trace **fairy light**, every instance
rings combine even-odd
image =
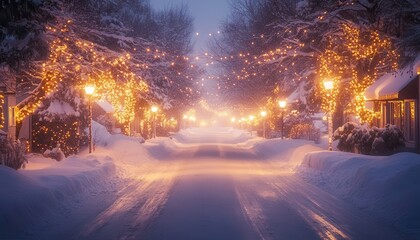
[[[4,103],[4,97],[0,92],[0,129],[4,128],[5,121],[3,109]]]
[[[396,69],[398,66],[397,62],[399,55],[390,40],[382,37],[377,31],[367,30],[363,31],[356,27],[349,24],[342,24],[341,28],[343,32],[343,40],[331,39],[328,47],[318,58],[318,68],[317,73],[321,85],[323,80],[328,79],[332,79],[335,90],[329,93],[322,87],[319,88],[323,99],[321,107],[327,111],[335,111],[338,97],[340,93],[340,82],[344,79],[350,79],[349,83],[353,100],[351,105],[351,109],[357,118],[363,123],[371,123],[379,114],[367,108],[366,108],[364,92],[378,78],[380,71],[387,69]]]
[[[344,58],[332,50],[327,49],[318,57],[319,67],[318,65],[319,87],[322,98],[321,108],[328,112],[333,113],[336,108],[337,99],[339,94],[339,88],[340,84],[338,76],[342,76],[344,73]],[[323,85],[326,80],[330,81],[335,88],[335,90],[328,89]]]
[[[59,90],[59,84],[64,82],[70,86],[76,86],[75,90],[81,90],[86,83],[86,79],[69,78],[67,74],[76,72],[79,76],[87,71],[91,71],[88,81],[99,87],[93,97],[95,99],[108,99],[116,110],[114,114],[118,122],[123,123],[128,127],[128,123],[134,119],[135,107],[139,95],[148,91],[148,85],[133,72],[133,68],[145,68],[145,64],[134,63],[130,54],[111,55],[109,56],[97,50],[97,46],[91,42],[78,40],[74,42],[75,36],[72,35],[72,31],[68,28],[71,22],[66,22],[63,26],[59,27],[48,26],[47,28],[51,41],[49,42],[50,50],[48,57],[41,66],[40,83],[29,98],[18,105],[17,121],[21,121],[26,117],[35,112],[46,102],[47,98]],[[43,151],[58,144],[67,155],[78,152],[80,119],[66,117],[65,119],[55,118],[37,121],[33,133],[33,147],[38,151]],[[163,57],[166,53],[159,53],[158,57]],[[88,59],[88,69],[84,62]],[[60,127],[55,127],[56,122]]]
[[[30,103],[25,102],[18,106],[18,110],[16,114],[16,119],[19,123],[25,118],[37,110],[40,106],[45,97],[52,93],[56,88],[57,84],[63,80],[63,76],[62,69],[67,67],[64,64],[61,69],[56,66],[62,61],[68,61],[72,58],[72,54],[68,52],[68,46],[59,39],[56,39],[51,42],[51,49],[49,57],[46,62],[42,64],[41,78],[41,82],[39,86],[32,92],[36,93],[32,96]]]
[[[366,108],[364,92],[378,78],[379,70],[383,70],[385,68],[397,69],[398,65],[397,61],[399,56],[395,48],[390,40],[382,37],[380,35],[377,31],[373,31],[363,32],[358,28],[349,24],[343,24],[344,38],[346,42],[346,46],[355,62],[356,62],[356,66],[352,68],[352,76],[350,84],[354,94],[354,105],[353,107],[356,115],[362,123],[366,123],[372,122],[374,118],[378,117],[378,113]],[[376,59],[377,63],[373,60]]]
[[[39,152],[43,152],[52,147],[56,147],[59,143],[60,148],[64,153],[67,156],[71,154],[75,154],[79,152],[79,120],[74,116],[65,120],[57,119],[53,122],[47,121],[37,121],[34,123],[33,132],[32,146],[34,151]]]

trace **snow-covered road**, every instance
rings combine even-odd
[[[139,239],[273,239],[401,239],[398,233],[385,224],[339,199],[314,186],[303,181],[286,168],[278,169],[272,162],[263,160],[249,151],[233,146],[207,145],[198,147],[191,159],[184,159],[165,205],[149,227],[143,232],[138,233]],[[191,152],[191,148],[185,151]]]
[[[104,184],[80,195],[67,199],[38,224],[32,227],[20,237],[28,239],[111,239],[190,240],[207,239],[211,240],[260,239],[404,239],[404,236],[388,224],[317,187],[304,181],[298,176],[294,174],[293,155],[287,154],[277,156],[276,160],[267,158],[264,153],[240,142],[237,136],[227,132],[214,132],[198,131],[193,134],[178,136],[175,144],[164,151],[155,151],[158,160],[139,167],[132,165],[120,165],[116,175]],[[131,157],[135,156],[135,151],[130,151]],[[150,146],[151,153],[155,147]]]

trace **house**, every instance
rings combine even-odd
[[[14,82],[4,79],[0,79],[0,130],[6,132],[9,138],[16,139],[16,121],[15,117],[16,105],[16,97],[15,86]],[[0,69],[0,74],[2,74],[2,69]]]
[[[387,124],[397,125],[403,132],[406,142],[406,148],[420,153],[420,112],[419,110],[420,98],[419,94],[420,90],[419,78],[420,70],[420,56],[414,63],[396,72],[386,74],[380,78],[365,91],[365,96],[368,106],[376,112],[381,114],[374,124],[379,127],[383,127]]]

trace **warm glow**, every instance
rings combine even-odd
[[[250,115],[249,118],[250,121],[253,121],[255,117],[252,115]]]
[[[266,117],[267,116],[267,112],[265,111],[261,111],[260,115],[263,117]]]
[[[331,81],[331,83],[324,82],[324,86],[321,86],[319,94],[322,98],[322,109],[328,112],[335,112],[337,104],[342,104],[343,100],[340,96],[350,95],[353,99],[346,110],[352,113],[359,118],[361,123],[371,123],[378,115],[378,113],[366,108],[364,94],[367,88],[377,80],[381,73],[397,69],[399,56],[390,39],[380,35],[379,32],[372,29],[358,27],[351,24],[342,24],[341,28],[343,35],[336,39],[333,36],[329,41],[329,45],[325,51],[318,57],[318,78],[322,80],[327,79]],[[340,92],[340,84],[345,78],[348,83],[348,92],[344,94]],[[342,46],[336,45],[338,41]],[[336,90],[331,91],[332,87]]]
[[[277,103],[279,103],[280,108],[285,108],[287,103],[285,102],[287,101],[281,100]]]
[[[88,95],[92,95],[95,91],[95,87],[92,85],[86,85],[85,88],[85,93]]]
[[[155,113],[158,111],[158,107],[156,106],[152,106],[151,109],[152,112]]]
[[[4,113],[3,113],[4,97],[1,93],[0,95],[0,129],[4,127],[5,121]]]
[[[322,83],[324,84],[324,88],[327,90],[332,90],[334,86],[334,81],[332,80],[326,80]]]

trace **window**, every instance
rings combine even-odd
[[[387,103],[385,102],[381,102],[381,115],[379,127],[384,127],[389,120],[389,116],[387,114],[388,110],[387,112]]]
[[[389,123],[398,127],[398,128],[402,129],[402,121],[403,105],[401,102],[397,102],[391,102],[390,105],[390,119]]]
[[[416,105],[415,101],[410,100],[412,101],[406,101],[405,103],[405,107],[404,126],[405,124],[404,132],[404,136],[408,142],[413,142],[415,141],[416,123]]]

